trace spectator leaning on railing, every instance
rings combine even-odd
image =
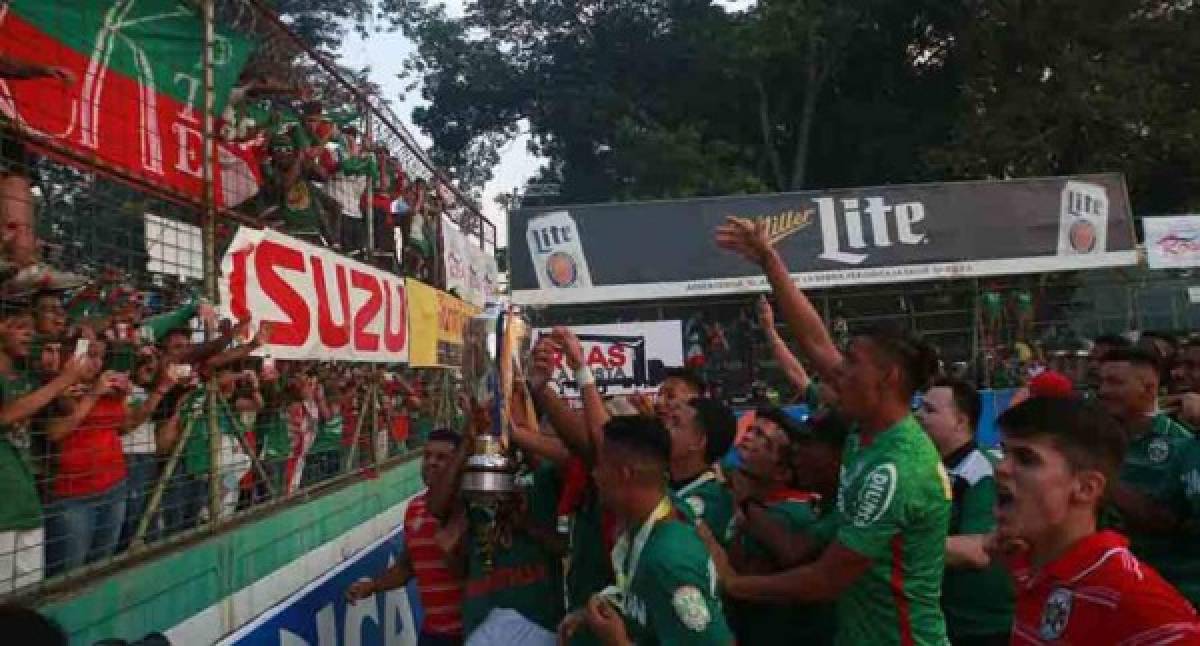
[[[0,302],[0,498],[5,502],[0,507],[0,594],[40,581],[44,575],[44,535],[41,503],[29,465],[27,451],[29,444],[28,423],[32,417],[94,369],[92,360],[85,357],[72,357],[65,362],[61,372],[38,388],[26,375],[17,371],[16,362],[27,359],[33,336],[33,314],[28,304],[10,301]]]
[[[46,433],[54,448],[55,466],[51,490],[52,502],[47,511],[47,574],[52,575],[111,556],[115,551],[125,514],[127,472],[120,439],[127,412],[126,399],[130,390],[129,376],[125,373],[101,370],[107,351],[107,343],[91,340],[89,350],[92,363],[82,386],[70,390],[57,400],[55,413],[46,428]]]

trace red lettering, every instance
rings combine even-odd
[[[354,287],[369,292],[370,296],[366,302],[357,311],[354,318],[354,347],[358,350],[374,352],[379,350],[379,334],[367,332],[367,327],[374,321],[382,305],[382,295],[379,282],[374,276],[351,268],[351,282]]]
[[[596,365],[607,366],[603,351],[599,345],[592,347],[587,356],[586,363],[589,367]]]
[[[230,308],[234,318],[240,321],[251,317],[246,301],[247,275],[247,260],[254,250],[254,245],[250,245],[246,248],[233,252],[233,266],[229,277],[230,293]]]
[[[255,268],[261,289],[287,315],[288,321],[273,321],[270,343],[278,345],[301,346],[307,341],[311,325],[311,317],[307,304],[300,294],[275,272],[277,267],[303,272],[305,270],[304,255],[299,251],[271,241],[264,241],[258,248],[255,254]]]
[[[563,352],[559,350],[555,349],[553,352],[553,362],[555,371],[561,371],[565,370],[564,361],[565,356]]]
[[[609,365],[611,367],[625,366],[627,360],[626,351],[626,347],[623,345],[618,343],[609,347],[608,351]]]
[[[335,323],[332,316],[322,259],[315,255],[310,258],[317,298],[318,312],[318,330],[321,341],[326,347],[339,348],[346,346],[350,340],[350,312],[349,293],[345,269],[340,263],[334,265],[341,308],[341,323]]]
[[[399,311],[394,318],[399,324],[398,332],[392,332],[393,310],[393,292],[390,281],[384,280],[384,292],[386,296],[384,334],[384,345],[387,352],[392,353],[399,353],[403,351],[406,342],[407,328],[406,297],[402,284],[397,284],[394,292]]]

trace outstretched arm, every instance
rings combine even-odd
[[[803,395],[812,380],[800,360],[791,351],[775,327],[774,310],[765,297],[761,297],[758,304],[759,321],[773,356],[780,366],[790,383]]]
[[[779,308],[801,348],[804,355],[811,360],[817,372],[823,379],[830,380],[842,360],[842,355],[835,345],[818,312],[806,296],[795,286],[784,262],[769,240],[764,223],[741,218],[731,217],[716,230],[716,243],[722,248],[737,253],[762,268],[778,302]]]

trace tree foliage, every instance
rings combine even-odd
[[[1006,177],[1116,170],[1126,172],[1137,207],[1159,211],[1184,208],[1197,202],[1197,67],[1200,63],[1200,7],[1170,0],[1056,0],[1034,3],[1011,0],[760,0],[750,11],[730,13],[705,0],[469,0],[461,17],[450,18],[440,6],[413,0],[380,0],[380,6],[418,45],[408,69],[429,103],[414,114],[415,122],[431,136],[440,161],[476,187],[489,179],[499,149],[520,132],[530,132],[534,152],[550,160],[535,181],[559,183],[561,202],[600,201],[860,185],[955,178]]]

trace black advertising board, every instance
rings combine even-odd
[[[544,305],[680,298],[767,290],[759,269],[737,256],[718,249],[713,241],[714,229],[730,215],[765,221],[798,286],[812,288],[978,276],[1089,269],[1137,264],[1131,209],[1123,177],[1117,173],[1069,177],[908,185],[650,202],[551,207],[516,211],[509,218],[512,296],[517,304]]]

